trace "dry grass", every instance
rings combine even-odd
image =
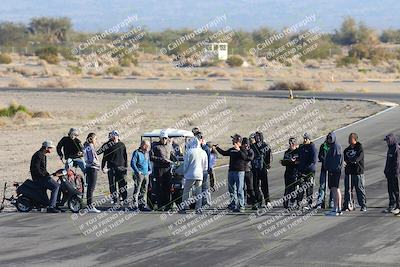
[[[11,82],[10,82],[8,86],[14,88],[28,88],[33,87],[32,83],[28,80],[24,78],[18,77],[14,77],[16,78],[13,78]]]
[[[230,75],[225,71],[221,70],[217,70],[217,71],[210,72],[208,75],[208,77],[217,77],[215,78],[223,77],[227,77]]]
[[[213,89],[213,86],[209,83],[202,83],[194,86],[195,89],[204,90],[209,90]]]
[[[44,60],[40,60],[39,63],[40,67],[41,65],[43,69],[43,74],[47,76],[52,76],[53,74],[53,72],[50,67],[48,63]]]
[[[12,117],[13,122],[18,124],[20,123],[24,123],[30,120],[32,117],[31,115],[27,113],[22,111],[18,111],[13,117],[13,119]]]
[[[49,113],[51,112],[44,111],[40,111],[38,112],[34,112],[32,116],[32,118],[53,118],[53,116]]]
[[[233,81],[231,87],[232,89],[236,90],[240,90],[251,91],[258,90],[257,86],[255,84],[248,82],[237,81]]]
[[[306,82],[302,81],[290,82],[285,82],[281,81],[275,83],[268,88],[268,90],[283,90],[302,91],[314,91],[321,90],[323,86],[319,83],[315,82]]]
[[[37,87],[52,88],[77,88],[79,85],[77,81],[68,78],[60,77],[55,78],[57,79],[53,79],[39,83]]]

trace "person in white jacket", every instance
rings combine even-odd
[[[192,138],[188,143],[186,147],[187,150],[184,157],[184,186],[181,213],[184,213],[188,206],[189,193],[193,185],[195,188],[195,196],[193,196],[196,201],[196,213],[201,213],[202,199],[202,187],[203,173],[208,170],[208,160],[206,152],[200,147],[200,141],[196,138]]]

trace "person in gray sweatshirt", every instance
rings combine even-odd
[[[341,173],[343,161],[343,157],[342,148],[336,140],[336,135],[334,132],[330,132],[327,137],[327,141],[329,144],[329,148],[326,155],[324,163],[325,168],[328,172],[328,186],[332,193],[334,204],[333,210],[326,215],[332,216],[336,216],[341,215],[342,199],[339,187]]]
[[[206,153],[200,146],[200,141],[194,137],[189,142],[187,146],[187,151],[184,157],[184,187],[180,213],[184,213],[188,206],[189,193],[194,185],[195,193],[193,197],[196,202],[196,213],[202,213],[202,184],[204,176],[204,172],[208,171],[208,158]]]

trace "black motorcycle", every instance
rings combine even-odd
[[[84,182],[82,176],[74,172],[68,165],[66,168],[58,170],[55,174],[58,176],[58,182],[60,183],[60,187],[56,206],[60,208],[66,205],[72,212],[76,213],[83,208],[83,204]],[[20,185],[18,183],[14,183],[16,190],[17,196],[16,198],[12,197],[8,199],[15,205],[18,211],[23,212],[28,212],[34,209],[39,209],[48,207],[50,203],[46,188],[44,189],[32,180],[28,179]]]

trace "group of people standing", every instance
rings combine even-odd
[[[335,216],[341,215],[343,211],[350,211],[354,209],[355,205],[353,197],[353,191],[355,190],[361,211],[367,211],[365,189],[364,166],[364,155],[363,148],[356,133],[350,133],[348,140],[349,145],[343,152],[341,145],[337,142],[335,133],[330,131],[318,152],[315,145],[311,140],[310,135],[306,133],[303,136],[303,143],[298,145],[295,138],[289,138],[289,148],[285,151],[283,160],[281,161],[282,165],[286,166],[285,175],[285,195],[290,195],[286,203],[284,204],[285,208],[301,208],[306,210],[314,208],[319,209],[323,209],[327,208],[326,200],[327,192],[327,184],[330,191],[328,203],[330,210],[326,215]],[[320,180],[317,200],[313,207],[313,188],[316,169],[318,160],[321,164]],[[345,173],[344,178],[345,191],[344,202],[342,202],[342,195],[340,189],[340,181],[343,164]],[[297,186],[305,188],[307,199],[303,202],[304,189],[295,192]]]
[[[152,144],[144,139],[138,148],[133,151],[130,163],[133,173],[133,201],[129,204],[126,178],[128,166],[127,148],[119,138],[119,133],[115,130],[109,133],[109,140],[97,149],[97,138],[95,133],[89,133],[84,144],[78,138],[78,130],[73,128],[60,141],[56,147],[58,156],[63,160],[72,159],[75,165],[81,169],[85,176],[88,212],[100,212],[92,203],[99,170],[107,174],[112,203],[120,202],[129,205],[134,210],[147,211],[151,210],[147,204],[147,192],[150,174],[154,177],[158,206],[159,210],[167,211],[172,209],[171,180],[171,165],[181,153],[170,139],[167,132],[161,131],[158,142]],[[344,211],[353,211],[356,207],[353,194],[354,190],[361,211],[367,211],[364,170],[364,151],[356,133],[351,133],[348,138],[348,147],[342,151],[341,145],[337,142],[335,133],[330,131],[318,151],[309,134],[305,133],[301,144],[293,137],[289,139],[289,147],[284,153],[281,165],[285,166],[284,181],[285,186],[283,207],[289,209],[332,209],[326,215],[339,216]],[[183,159],[184,185],[180,212],[184,213],[188,207],[187,203],[191,191],[196,202],[196,212],[201,213],[204,207],[211,205],[211,190],[215,183],[214,170],[218,153],[229,158],[228,181],[228,189],[230,197],[229,209],[235,212],[243,212],[248,204],[254,210],[261,208],[272,208],[269,191],[268,172],[273,160],[271,147],[265,142],[262,132],[256,132],[247,138],[236,134],[232,136],[232,147],[226,150],[220,148],[218,144],[207,142],[198,128],[192,128],[194,137],[186,143],[186,150]],[[385,137],[388,147],[387,158],[384,172],[387,179],[389,199],[389,206],[384,212],[400,214],[400,206],[398,177],[400,172],[400,148],[395,134],[390,134]],[[60,184],[53,180],[46,168],[47,161],[46,157],[54,147],[51,141],[45,141],[40,149],[32,157],[30,168],[33,180],[52,192],[48,212],[59,212],[56,202]],[[313,189],[318,160],[321,164],[320,180],[318,194],[315,204],[313,205]],[[340,180],[344,164],[344,202],[340,189]],[[330,191],[328,197],[327,185]],[[104,157],[99,160],[101,153]]]

